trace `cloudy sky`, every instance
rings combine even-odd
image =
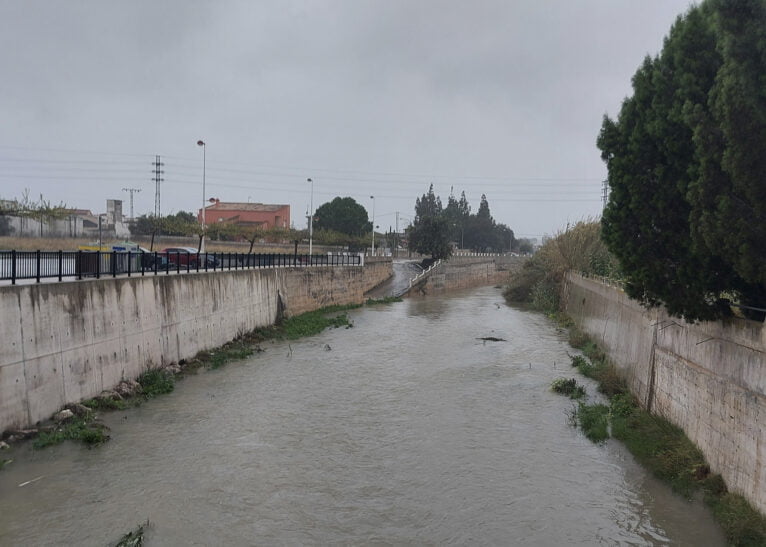
[[[161,194],[162,214],[199,209],[202,201],[202,138],[206,145],[206,196],[223,200],[291,204],[294,227],[305,227],[312,177],[314,208],[336,196],[351,196],[372,212],[374,194],[375,222],[383,230],[395,227],[397,210],[401,227],[412,219],[415,199],[432,184],[443,200],[464,190],[474,212],[484,192],[495,220],[508,224],[521,237],[538,237],[601,211],[601,182],[607,174],[594,144],[605,112],[613,116],[630,90],[630,79],[645,55],[657,53],[675,17],[687,9],[688,0],[288,0],[206,1],[186,0],[76,1],[0,0],[0,198],[20,197],[27,188],[30,196],[103,213],[106,199],[124,199],[129,214],[128,188],[135,188],[135,215],[154,211],[153,160],[160,154],[165,165]]]

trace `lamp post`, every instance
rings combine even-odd
[[[311,190],[310,195],[309,224],[309,257],[311,257],[313,252],[313,215],[314,217],[313,208],[313,181],[310,177],[306,181],[310,183]],[[308,259],[311,260],[311,258]]]
[[[205,197],[206,193],[205,187],[206,177],[206,144],[203,140],[198,140],[197,145],[202,147],[203,151],[203,168],[202,191],[202,200],[201,223],[201,239],[199,253],[205,253],[205,240],[206,218],[205,212],[206,207],[205,203],[206,201]]]
[[[99,213],[98,218],[98,243],[99,249],[97,250],[101,251],[102,249],[102,225],[103,215]]]
[[[370,197],[373,201],[372,214],[372,237],[371,250],[373,257],[375,253],[375,198],[372,194]]]

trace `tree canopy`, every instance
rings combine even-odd
[[[693,320],[714,319],[730,313],[726,298],[734,297],[747,306],[766,307],[766,185],[763,181],[766,163],[766,3],[759,0],[707,0],[676,19],[658,56],[646,58],[633,77],[633,95],[624,101],[616,121],[605,117],[597,143],[608,169],[609,199],[602,218],[603,236],[610,251],[617,257],[626,280],[626,293],[648,305],[665,305],[671,314]]]
[[[431,255],[434,259],[450,257],[453,245],[468,248],[478,252],[511,250],[516,242],[512,230],[504,224],[497,224],[490,214],[489,204],[486,196],[482,195],[479,210],[473,216],[464,192],[458,201],[451,192],[444,209],[440,198],[436,196],[431,185],[427,193],[416,199],[415,218],[412,226],[409,231],[410,248],[422,254]]]
[[[366,209],[350,197],[335,197],[332,201],[325,203],[316,209],[314,216],[314,227],[318,230],[330,230],[351,236],[359,236],[369,231],[371,227]]]
[[[443,214],[441,201],[439,197],[435,195],[431,184],[427,193],[416,199],[415,212],[415,219],[409,231],[409,248],[423,255],[429,255],[434,259],[448,258],[452,251],[449,241],[449,226],[446,218]]]

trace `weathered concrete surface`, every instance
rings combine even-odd
[[[662,309],[646,310],[619,289],[575,274],[569,274],[564,296],[568,313],[579,327],[600,343],[611,359],[628,380],[631,389],[645,407],[679,425],[702,451],[714,471],[722,475],[730,489],[742,494],[766,514],[766,382],[766,331],[764,324],[740,319],[692,324],[670,317]]]
[[[294,315],[329,305],[362,303],[365,292],[392,274],[391,260],[371,260],[363,267],[281,268],[181,275],[136,277],[0,287],[0,431],[23,427],[49,417],[66,404],[94,396],[125,379],[135,379],[149,368],[165,365],[192,357],[200,351],[222,345],[241,333],[274,323],[280,302],[286,315]]]
[[[438,294],[450,290],[497,284],[507,282],[511,274],[519,269],[526,258],[507,255],[489,255],[481,256],[473,255],[471,256],[454,256],[444,261],[410,291],[410,295],[421,294]]]

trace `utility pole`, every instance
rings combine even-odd
[[[165,165],[161,160],[161,156],[156,154],[154,164],[153,162],[154,167],[155,197],[155,202],[154,215],[156,220],[161,216],[160,197],[160,192],[161,184],[164,180],[161,176],[165,171],[160,169]],[[131,203],[131,217],[132,215],[132,201]]]
[[[122,188],[122,191],[129,192],[130,194],[130,221],[134,220],[134,193],[140,192],[142,190],[138,188]]]
[[[396,211],[396,216],[395,249],[395,257],[398,258],[399,238],[399,211]]]
[[[309,236],[309,256],[311,257],[313,253],[313,219],[314,215],[313,206],[313,182],[312,178],[307,178],[307,182],[309,182],[311,187],[310,200],[310,205],[309,210],[307,213],[308,218]],[[311,261],[311,258],[308,259]]]
[[[602,209],[605,209],[608,199],[608,179],[605,179],[602,183]]]

